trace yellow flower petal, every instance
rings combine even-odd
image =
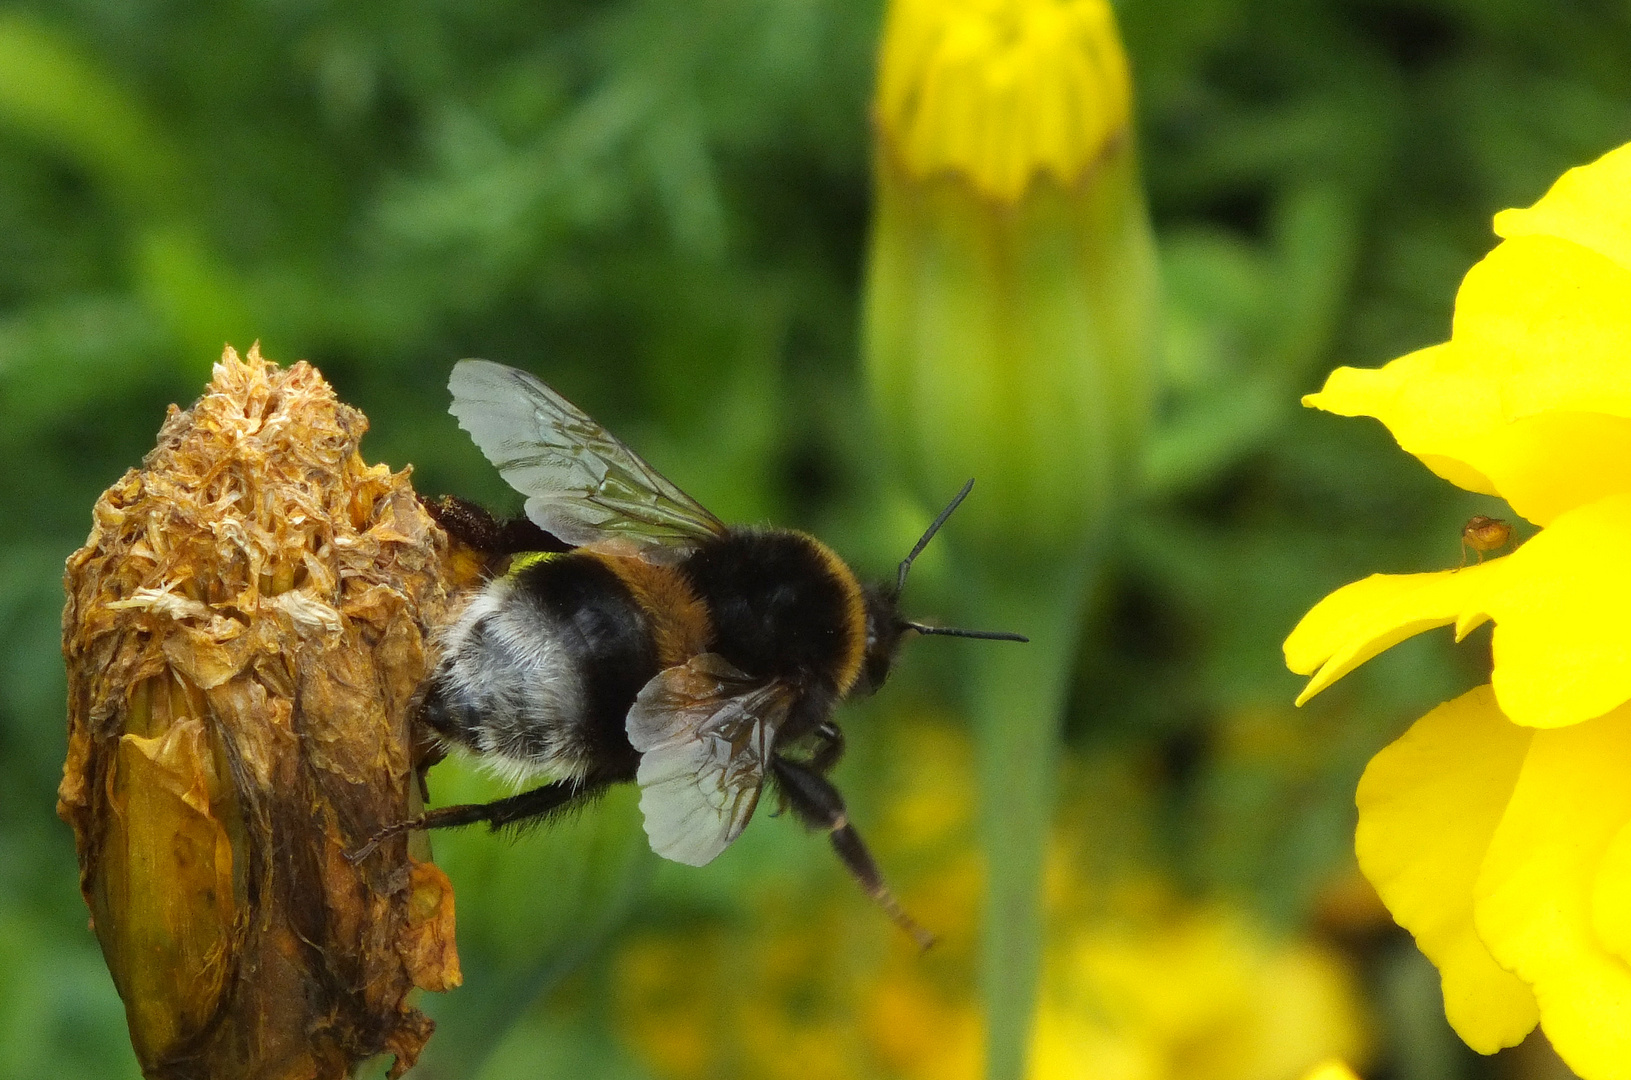
[[[1574,1071],[1593,1080],[1631,1079],[1631,966],[1604,949],[1594,933],[1591,904],[1597,871],[1613,839],[1631,819],[1631,785],[1626,782],[1627,763],[1631,761],[1631,707],[1593,721],[1560,730],[1535,732],[1507,810],[1491,841],[1477,888],[1475,922],[1478,933],[1496,960],[1532,986],[1539,1005],[1542,1026],[1558,1053]]]
[[[1344,415],[1370,415],[1382,420],[1402,446],[1446,479],[1470,490],[1504,496],[1523,517],[1543,525],[1567,509],[1631,488],[1631,328],[1631,269],[1571,242],[1544,236],[1522,236],[1501,245],[1468,273],[1458,296],[1452,342],[1415,352],[1376,370],[1337,368],[1319,393],[1304,397],[1304,403]]]
[[[1369,659],[1400,642],[1426,630],[1458,622],[1458,639],[1481,623],[1485,616],[1475,611],[1480,600],[1498,590],[1491,580],[1502,575],[1511,556],[1456,570],[1407,575],[1376,574],[1332,592],[1305,615],[1283,644],[1286,663],[1291,672],[1313,676],[1295,702],[1300,705]]]
[[[1502,243],[1468,272],[1457,295],[1452,341],[1464,377],[1483,377],[1496,391],[1499,411],[1491,418],[1511,421],[1546,411],[1598,412],[1631,417],[1631,372],[1625,363],[1625,351],[1631,340],[1631,313],[1625,306],[1631,295],[1631,270],[1589,249],[1551,236],[1521,237]],[[1443,411],[1459,411],[1464,403],[1453,398],[1440,401]]]
[[[1485,437],[1473,462],[1522,517],[1545,526],[1567,511],[1608,496],[1631,491],[1631,419],[1599,413],[1556,411],[1535,415],[1494,430]]]
[[[1449,342],[1413,352],[1378,369],[1340,367],[1332,371],[1321,391],[1302,397],[1302,404],[1345,416],[1370,416],[1383,421],[1403,449],[1425,460],[1429,457],[1444,459],[1442,464],[1428,462],[1435,472],[1461,487],[1486,494],[1499,494],[1493,485],[1464,462],[1465,447],[1500,420],[1500,393],[1495,382]]]
[[[1502,562],[1509,568],[1500,595],[1491,597],[1484,607],[1497,624],[1493,639],[1493,686],[1504,713],[1516,722],[1539,727],[1558,727],[1603,715],[1631,698],[1631,644],[1626,634],[1626,617],[1631,611],[1631,496],[1620,495],[1571,511]]]
[[[1375,575],[1335,591],[1307,614],[1284,643],[1289,669],[1314,676],[1297,700],[1299,704],[1384,649],[1420,631],[1455,622],[1459,638],[1487,618],[1494,619],[1492,683],[1502,711],[1515,723],[1544,728],[1564,726],[1600,716],[1631,698],[1631,645],[1624,626],[1631,609],[1631,495],[1619,495],[1570,511],[1511,555],[1458,571],[1399,576]]]
[[[1620,829],[1611,842],[1599,866],[1592,896],[1592,915],[1594,931],[1601,944],[1624,960],[1631,960],[1631,823]]]
[[[1510,797],[1533,734],[1503,717],[1488,685],[1435,708],[1371,761],[1357,789],[1359,820],[1355,843],[1360,866],[1398,923],[1410,931],[1441,973],[1446,1019],[1468,1045],[1485,1054],[1519,1043],[1538,1021],[1535,997],[1523,982],[1497,964],[1474,931],[1474,889],[1485,854]]]
[[[1626,194],[1631,191],[1631,143],[1609,152],[1595,162],[1566,172],[1533,208],[1506,210],[1495,216],[1495,231],[1504,238],[1541,234],[1560,237],[1593,249],[1631,269],[1631,203]]]

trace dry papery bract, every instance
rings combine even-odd
[[[434,1025],[407,1001],[414,987],[443,990],[459,984],[451,886],[424,849],[397,838],[356,866],[344,858],[376,829],[419,810],[409,703],[428,666],[432,629],[446,617],[451,596],[445,535],[420,506],[404,472],[364,464],[357,447],[368,424],[304,361],[282,370],[251,349],[244,359],[229,347],[202,398],[187,412],[172,406],[153,451],[98,499],[90,539],[67,561],[63,631],[69,694],[69,745],[58,812],[75,830],[83,895],[127,1014],[137,1058],[148,1077],[338,1078],[372,1055],[394,1054],[394,1077],[414,1062]]]

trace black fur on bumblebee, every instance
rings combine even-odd
[[[527,373],[485,361],[465,360],[453,369],[451,411],[508,482],[527,497],[525,522],[502,523],[462,500],[443,499],[431,507],[454,540],[504,568],[479,587],[440,637],[440,658],[423,691],[419,715],[443,742],[472,752],[515,779],[544,778],[544,785],[492,804],[443,807],[379,831],[350,856],[365,859],[385,838],[411,830],[486,822],[494,828],[546,819],[627,780],[639,784],[645,829],[654,852],[678,862],[702,866],[718,855],[746,826],[768,780],[801,823],[828,832],[833,849],[869,895],[925,948],[933,938],[897,905],[826,774],[839,762],[845,743],[832,714],[843,700],[881,687],[907,632],[1024,641],[1019,635],[928,626],[900,616],[899,601],[911,564],[973,486],[971,480],[925,532],[888,585],[862,586],[842,560],[816,538],[793,530],[727,527],[565,399]]]

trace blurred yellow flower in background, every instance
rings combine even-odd
[[[910,762],[892,781],[875,839],[892,864],[915,870],[901,878],[903,902],[941,937],[925,955],[882,919],[852,916],[865,902],[840,875],[830,875],[827,887],[766,902],[747,924],[692,926],[634,939],[613,964],[616,1010],[623,1033],[649,1068],[668,1080],[716,1080],[733,1077],[797,1080],[977,1080],[984,1075],[985,1027],[975,979],[982,872],[972,836],[973,741],[947,721],[900,721],[894,758]],[[1086,830],[1114,815],[1115,795],[1089,794],[1100,814],[1072,812],[1050,848],[1047,945],[1027,1076],[1042,1080],[1299,1080],[1313,1064],[1335,1056],[1358,1057],[1368,1045],[1367,1026],[1354,981],[1338,954],[1309,940],[1274,935],[1237,905],[1180,901],[1168,884],[1146,872],[1099,879],[1082,853],[1106,846]]]
[[[1276,939],[1241,909],[1223,903],[1198,907],[1169,902],[1155,909],[1069,928],[1048,956],[1033,1054],[1034,1080],[1071,1080],[1081,1077],[1127,1080],[1288,1080],[1302,1076],[1310,1064],[1336,1053],[1352,1056],[1364,1048],[1365,1030],[1355,988],[1340,960],[1325,948],[1303,940]]]
[[[1308,1074],[1305,1080],[1358,1080],[1358,1076],[1342,1061],[1334,1060],[1323,1063]]]
[[[1564,175],[1535,206],[1495,217],[1502,243],[1468,273],[1458,295],[1451,339],[1372,371],[1341,368],[1306,403],[1340,414],[1374,416],[1435,473],[1469,490],[1500,496],[1541,531],[1511,555],[1457,571],[1371,577],[1338,590],[1310,611],[1284,644],[1290,669],[1312,676],[1301,702],[1383,650],[1420,631],[1453,623],[1458,638],[1494,620],[1492,682],[1436,709],[1373,760],[1359,787],[1358,859],[1384,901],[1441,971],[1447,1017],[1466,1043],[1485,1054],[1519,1042],[1538,1020],[1562,1058],[1587,1080],[1631,1077],[1631,642],[1623,623],[1631,604],[1631,145]]]

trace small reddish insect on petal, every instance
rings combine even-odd
[[[1511,534],[1511,525],[1503,520],[1479,515],[1471,518],[1463,529],[1462,538],[1466,545],[1476,551],[1487,552],[1499,549],[1509,541]]]

